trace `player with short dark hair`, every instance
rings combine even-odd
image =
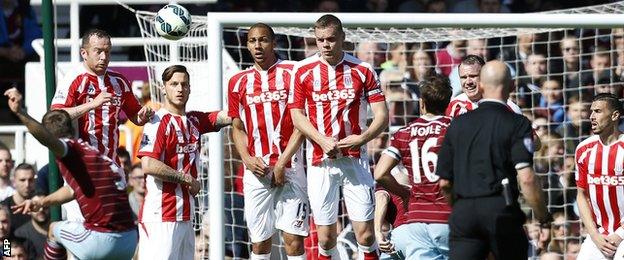
[[[288,259],[306,259],[302,240],[309,234],[307,186],[304,172],[301,145],[303,137],[294,127],[287,104],[294,62],[281,60],[273,50],[277,47],[273,30],[269,25],[258,23],[250,27],[247,36],[247,48],[254,60],[253,66],[234,75],[229,81],[228,96],[229,108],[228,115],[233,118],[232,127],[233,140],[245,167],[243,179],[244,211],[252,245],[251,260],[271,259],[272,237],[276,229],[281,230]]]
[[[621,223],[624,218],[624,208],[621,204],[624,199],[623,180],[622,173],[624,166],[624,135],[618,128],[623,109],[621,101],[613,94],[604,93],[596,95],[591,105],[591,113],[590,118],[593,135],[583,141],[577,146],[575,154],[576,168],[576,181],[578,189],[577,199],[581,220],[589,235],[583,242],[577,259],[602,259],[621,258],[624,253],[624,244],[621,243],[624,237],[624,227]]]
[[[189,74],[185,66],[179,65],[174,65],[165,69],[162,75],[163,83],[161,87],[165,97],[165,104],[145,126],[138,157],[140,158],[145,177],[145,198],[139,214],[139,259],[192,259],[195,251],[195,238],[193,229],[194,205],[194,197],[201,189],[198,179],[198,166],[201,134],[217,131],[222,127],[230,124],[231,120],[222,111],[210,112],[186,111],[186,105],[191,91]]]
[[[382,251],[388,253],[394,243],[396,250],[401,252],[407,259],[447,259],[449,249],[448,242],[449,228],[447,223],[451,209],[438,184],[439,177],[435,174],[437,158],[437,154],[446,131],[451,121],[450,117],[444,116],[444,112],[451,98],[452,90],[448,79],[438,76],[434,76],[426,79],[420,87],[420,106],[421,116],[396,132],[392,137],[390,145],[384,152],[375,168],[375,178],[379,184],[389,191],[400,196],[404,202],[409,202],[403,224],[391,231],[391,240],[384,239],[378,242]],[[406,168],[410,181],[411,190],[401,186],[391,174],[391,170],[400,163]]]

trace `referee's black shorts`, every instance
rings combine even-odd
[[[526,260],[528,252],[528,240],[523,227],[526,217],[517,204],[507,207],[503,196],[495,196],[487,197],[464,199],[457,200],[454,205],[449,220],[450,234],[449,238],[450,260],[465,260],[484,260],[491,251],[496,259],[519,259]]]

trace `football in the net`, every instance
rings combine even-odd
[[[180,5],[176,4],[168,4],[158,11],[155,20],[155,25],[157,33],[161,36],[167,39],[172,40],[178,40],[182,38],[186,35],[190,28],[191,22],[191,16],[187,10],[187,9]]]

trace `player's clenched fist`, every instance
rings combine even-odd
[[[17,113],[20,109],[21,105],[22,95],[15,87],[12,88],[7,90],[4,94],[8,99],[8,103],[9,107],[12,112]]]

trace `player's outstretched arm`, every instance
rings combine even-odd
[[[367,143],[371,140],[375,138],[387,128],[389,120],[388,117],[388,109],[385,102],[382,101],[380,102],[371,103],[371,107],[374,117],[372,122],[368,129],[359,135],[351,135],[341,140],[337,144],[339,149],[346,148],[354,150],[359,149],[363,145]]]
[[[60,108],[67,112],[70,116],[72,120],[73,120],[83,115],[91,110],[101,106],[101,105],[112,100],[112,94],[107,92],[102,92],[97,95],[94,99],[86,103],[74,107],[70,107]]]
[[[278,159],[275,165],[274,170],[274,179],[273,183],[277,186],[283,186],[285,182],[285,167],[289,161],[291,161],[292,157],[300,147],[304,140],[304,138],[300,131],[295,128],[285,149],[282,154]]]
[[[13,113],[15,113],[20,120],[28,129],[31,134],[42,144],[47,147],[58,157],[62,157],[65,152],[65,147],[63,143],[51,133],[42,125],[25,112],[22,105],[22,95],[16,88],[12,88],[8,90],[3,94],[8,97],[8,103],[9,107]]]
[[[391,200],[389,194],[384,191],[375,191],[375,198],[374,221],[374,229],[375,237],[379,245],[380,250],[385,253],[389,253],[393,251],[393,246],[386,236],[383,235],[382,230],[383,225],[385,221],[387,212],[388,204]]]
[[[59,205],[70,201],[74,199],[73,190],[68,186],[64,186],[59,189],[51,194],[42,198],[36,196],[31,199],[26,200],[18,204],[11,207],[14,213],[29,214],[30,212],[34,212],[38,211],[43,208],[48,207],[52,205]]]
[[[397,195],[401,197],[404,202],[409,201],[410,194],[410,190],[398,183],[394,177],[391,173],[391,170],[397,165],[399,161],[386,154],[382,154],[378,162],[375,166],[374,173],[375,180],[383,187],[388,191]]]
[[[233,121],[231,117],[229,116],[228,115],[227,111],[219,111],[217,117],[215,125],[218,129],[231,125]]]
[[[268,167],[262,159],[257,157],[252,157],[249,153],[247,149],[248,145],[247,133],[244,128],[244,124],[239,118],[235,118],[233,121],[232,133],[234,145],[242,159],[246,169],[259,176],[263,176],[268,172]]]
[[[182,172],[178,172],[164,163],[156,159],[152,158],[148,156],[143,156],[141,159],[141,164],[145,174],[147,174],[165,181],[176,183],[184,185],[189,186],[191,194],[194,195],[198,193],[200,188],[200,183],[194,178],[190,174],[186,174]]]
[[[291,115],[295,128],[301,132],[304,136],[310,139],[319,145],[320,145],[323,150],[323,152],[329,156],[333,156],[339,151],[335,141],[334,141],[332,137],[328,137],[320,133],[311,123],[305,115],[302,109],[294,109],[294,108],[289,111],[291,111]]]
[[[154,114],[154,111],[148,106],[143,106],[136,115],[128,118],[132,123],[138,126],[142,126],[146,123],[150,121]]]
[[[582,222],[586,229],[592,240],[595,244],[606,257],[612,257],[615,253],[617,249],[617,245],[614,244],[607,240],[605,236],[598,232],[596,225],[593,219],[587,194],[587,190],[582,188],[578,188],[577,195],[577,201],[579,212]]]

